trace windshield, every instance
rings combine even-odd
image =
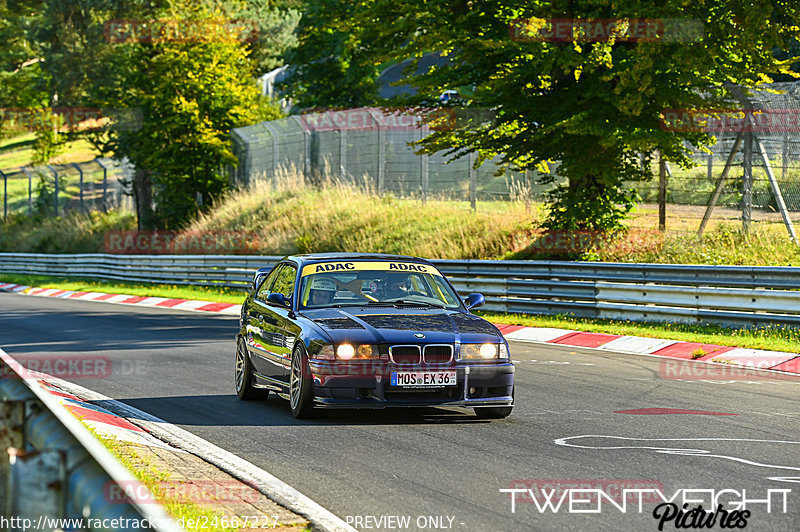
[[[460,300],[458,296],[445,281],[441,273],[434,266],[410,262],[367,261],[359,262],[348,262],[339,261],[307,265],[303,268],[300,289],[299,308],[319,308],[337,306],[432,306],[453,309],[460,308]]]

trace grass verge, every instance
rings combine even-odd
[[[754,328],[730,328],[718,325],[639,322],[624,320],[581,318],[559,315],[554,316],[536,315],[507,314],[477,311],[477,314],[494,323],[539,327],[559,328],[591,332],[667,339],[672,340],[748,348],[800,353],[800,329],[783,326],[770,326]]]
[[[544,315],[512,314],[479,311],[475,313],[494,323],[538,327],[562,328],[590,332],[648,337],[709,344],[800,353],[800,329],[783,326],[772,326],[753,328],[729,328],[717,325],[640,322],[603,319],[581,318],[559,315]],[[129,294],[133,295],[188,299],[239,304],[244,298],[244,292],[232,289],[166,285],[148,285],[120,282],[108,283],[97,281],[40,276],[17,275],[0,273],[0,281],[47,288],[78,291],[91,291]]]
[[[169,482],[171,475],[167,472],[160,470],[148,461],[146,457],[137,454],[130,450],[126,444],[121,443],[113,438],[105,437],[90,429],[94,435],[117,459],[124,466],[141,482],[147,487],[157,502],[163,506],[169,516],[177,521],[198,523],[203,522],[219,522],[225,515],[203,507],[191,502],[168,496],[164,488],[165,484]],[[216,531],[233,532],[241,529],[229,527],[215,527]]]

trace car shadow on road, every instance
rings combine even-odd
[[[398,425],[488,423],[489,421],[477,418],[471,410],[450,408],[414,408],[371,410],[319,410],[314,418],[306,420],[295,419],[290,412],[288,402],[272,394],[267,400],[241,401],[233,394],[221,395],[171,396],[124,399],[120,401],[139,410],[173,424],[187,426],[287,426],[310,425],[332,426],[351,425]],[[113,401],[91,401],[96,405],[115,412]],[[125,415],[133,419],[137,417]]]

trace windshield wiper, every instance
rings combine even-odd
[[[442,304],[438,304],[427,302],[418,301],[410,300],[395,300],[397,301],[386,302],[396,306],[426,306],[444,309],[447,308]]]

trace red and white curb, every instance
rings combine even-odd
[[[30,296],[62,298],[130,305],[145,307],[170,308],[180,310],[223,314],[228,315],[239,315],[241,311],[241,305],[237,304],[192,300],[104,293],[100,292],[83,292],[41,288],[0,282],[0,291],[12,292]]]
[[[733,347],[653,338],[575,331],[566,329],[525,327],[513,325],[495,324],[507,340],[552,344],[594,349],[618,353],[637,354],[717,363],[751,369],[770,370],[783,373],[800,374],[800,355],[793,353]],[[704,354],[698,357],[700,349]]]
[[[38,374],[41,380],[37,381],[43,389],[49,393],[67,410],[98,435],[113,440],[166,449],[175,452],[185,453],[185,451],[164,443],[124,418],[119,416],[104,408],[90,403],[78,396],[67,392],[57,385],[47,380],[53,378],[48,375]]]

